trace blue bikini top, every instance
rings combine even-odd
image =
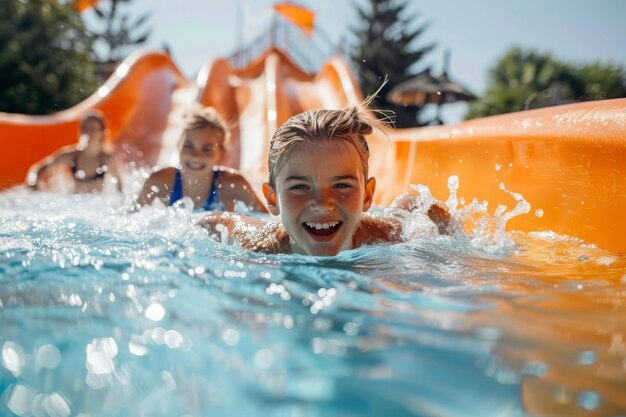
[[[207,200],[203,206],[202,209],[206,211],[219,210],[221,207],[221,201],[219,200],[217,183],[221,170],[213,170],[213,177],[209,194]],[[169,201],[171,206],[177,201],[183,198],[182,174],[180,169],[177,169],[172,192],[171,192]]]

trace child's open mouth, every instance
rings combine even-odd
[[[302,224],[304,228],[307,232],[315,237],[319,238],[332,237],[342,225],[342,222],[336,221],[332,221],[330,222],[321,223],[311,222],[306,222]]]

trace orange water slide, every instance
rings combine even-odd
[[[626,252],[626,99],[580,103],[515,113],[465,122],[460,125],[421,129],[398,130],[392,134],[394,153],[392,159],[403,161],[405,178],[398,171],[395,184],[388,183],[390,194],[401,191],[409,183],[428,184],[439,198],[447,198],[446,178],[451,175],[459,175],[459,195],[469,202],[472,198],[488,201],[492,211],[499,203],[512,207],[516,201],[500,188],[501,184],[509,190],[521,194],[531,206],[531,213],[513,218],[506,226],[513,230],[536,231],[552,230],[560,234],[567,234],[615,251]]]
[[[141,165],[151,165],[157,162],[161,149],[163,132],[167,129],[168,116],[174,108],[173,99],[177,91],[188,89],[192,85],[166,55],[158,53],[139,53],[131,56],[119,66],[111,78],[86,100],[73,107],[52,115],[40,116],[0,113],[0,146],[2,150],[0,168],[0,189],[23,183],[30,166],[63,146],[77,143],[79,120],[91,109],[98,109],[106,115],[109,125],[111,142],[117,155],[124,161],[134,161]]]
[[[397,195],[408,190],[409,184],[427,184],[438,199],[448,198],[447,180],[453,174],[459,177],[458,196],[468,202],[472,200],[487,201],[492,212],[500,203],[512,208],[516,202],[501,186],[524,197],[532,206],[531,213],[516,217],[506,224],[509,230],[539,231],[548,230],[577,237],[611,250],[626,252],[626,126],[626,99],[566,105],[475,120],[452,126],[392,130],[387,136],[376,132],[369,139],[371,151],[370,171],[377,179],[377,204],[386,205]],[[73,108],[52,116],[29,116],[0,114],[0,137],[7,161],[0,166],[0,187],[7,187],[22,182],[30,165],[61,146],[75,142],[79,117],[91,107],[100,108],[109,117],[115,150],[126,160],[142,165],[166,164],[175,160],[176,113],[195,100],[215,107],[232,128],[231,156],[227,164],[239,168],[257,186],[267,178],[267,149],[273,131],[292,115],[311,108],[342,108],[362,101],[361,92],[347,64],[339,58],[331,58],[317,74],[307,74],[278,49],[271,49],[242,69],[233,69],[226,59],[213,60],[202,69],[195,84],[186,80],[167,56],[159,54],[138,55],[122,64],[114,77],[89,99]]]

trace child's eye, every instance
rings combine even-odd
[[[334,185],[335,188],[343,189],[346,188],[352,188],[352,185],[347,183],[339,183]]]
[[[308,190],[308,186],[305,184],[296,184],[292,186],[291,185],[290,190]]]

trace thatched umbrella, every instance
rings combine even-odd
[[[386,97],[389,102],[400,105],[415,106],[421,106],[428,103],[435,103],[440,96],[441,84],[439,80],[431,75],[429,68],[413,77],[397,85],[389,91]]]
[[[441,124],[440,113],[440,109],[443,104],[461,101],[470,101],[476,99],[475,95],[459,84],[450,80],[446,70],[440,75],[435,77],[430,74],[430,69],[428,69],[397,85],[390,91],[386,97],[388,101],[395,104],[413,106],[422,106],[426,104],[438,104],[436,120]],[[449,56],[447,52],[445,68],[448,68]]]
[[[439,97],[443,97],[441,101],[436,104],[442,104],[461,101],[468,101],[475,100],[477,97],[463,86],[453,81],[451,81],[447,73],[448,72],[444,72],[436,78],[441,84],[441,88]]]

